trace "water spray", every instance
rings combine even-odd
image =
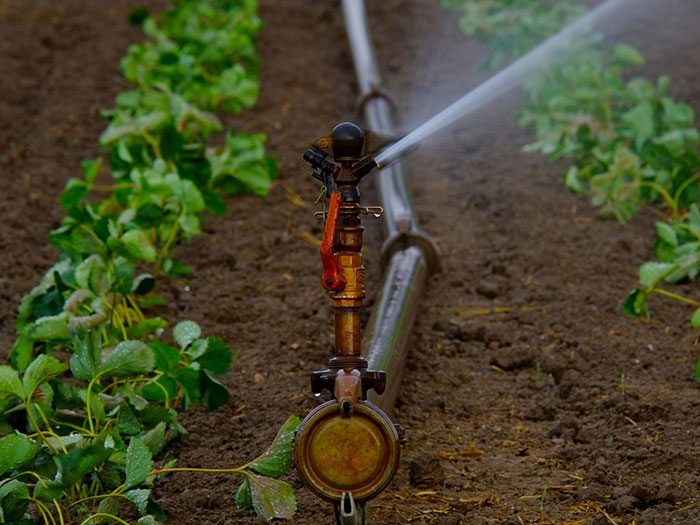
[[[437,132],[469,114],[500,98],[516,85],[520,84],[530,74],[540,66],[552,60],[560,59],[559,54],[565,54],[566,47],[586,32],[597,21],[608,18],[614,12],[621,9],[627,4],[632,4],[635,0],[608,0],[574,23],[560,31],[489,79],[463,96],[401,139],[378,154],[374,160],[379,167],[388,166],[405,155],[407,151]]]

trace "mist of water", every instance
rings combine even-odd
[[[558,58],[557,54],[565,50],[568,45],[591,28],[595,23],[608,19],[614,14],[624,13],[626,9],[634,9],[638,0],[608,0],[589,13],[551,37],[529,52],[431,118],[401,139],[377,155],[375,159],[379,166],[385,166],[397,160],[408,150],[425,139],[456,121],[501,97],[526,80],[529,74],[536,72],[538,68],[552,60]]]

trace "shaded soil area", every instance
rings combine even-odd
[[[700,522],[700,392],[692,370],[698,355],[698,333],[688,327],[689,310],[678,304],[654,299],[652,323],[624,317],[617,304],[635,284],[638,265],[652,258],[653,215],[642,215],[626,226],[600,220],[585,200],[570,195],[560,182],[563,167],[519,150],[532,136],[513,122],[519,99],[516,92],[417,150],[406,163],[421,224],[438,239],[443,252],[443,272],[431,278],[410,343],[410,355],[393,419],[405,426],[408,438],[397,475],[388,489],[368,507],[372,523],[502,523],[659,524]],[[356,86],[339,7],[335,1],[267,0],[260,2],[265,28],[259,43],[263,66],[261,97],[257,108],[237,117],[225,117],[228,128],[267,133],[269,150],[280,164],[280,179],[266,200],[245,196],[230,199],[228,215],[206,223],[203,234],[179,253],[196,271],[195,279],[168,283],[169,306],[160,312],[173,322],[192,319],[242,352],[225,381],[232,393],[231,402],[214,414],[196,408],[181,416],[191,433],[173,446],[184,467],[223,467],[244,464],[263,449],[292,411],[302,416],[318,404],[307,384],[309,371],[323,368],[332,350],[332,308],[320,285],[318,247],[308,239],[321,236],[321,225],[312,219],[318,188],[300,159],[309,142],[342,120],[355,119]],[[97,115],[125,85],[118,72],[118,60],[141,33],[126,23],[126,13],[137,3],[159,9],[163,1],[110,1],[20,2],[0,0],[0,248],[0,341],[3,357],[13,342],[12,320],[18,302],[57,256],[44,240],[61,216],[56,200],[66,180],[79,172],[79,159],[97,155],[97,137],[104,125]],[[457,33],[455,16],[425,1],[376,0],[368,7],[387,86],[396,94],[407,128],[488,75],[476,66],[484,48]],[[675,96],[700,110],[698,6],[676,0],[628,15],[617,31],[649,57],[645,75],[671,75]],[[179,474],[162,481],[155,494],[174,524],[262,522],[232,503],[238,480],[222,475]],[[292,472],[285,478],[296,487],[299,508],[294,523],[333,523],[331,507],[310,495]],[[380,222],[367,219],[368,308],[379,283]],[[697,296],[694,285],[682,285],[679,292]],[[368,190],[366,204],[376,203]]]

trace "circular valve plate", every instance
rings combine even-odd
[[[298,472],[309,488],[319,496],[330,501],[339,502],[343,492],[351,492],[355,501],[360,502],[374,497],[386,487],[393,477],[399,461],[399,439],[395,427],[384,413],[373,405],[365,401],[357,401],[352,417],[342,417],[336,400],[332,400],[320,405],[307,416],[298,430],[294,450],[294,459]]]

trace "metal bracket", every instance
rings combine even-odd
[[[351,492],[343,492],[339,503],[334,505],[336,520],[337,525],[366,525],[366,504],[365,502],[357,504],[354,500]]]

